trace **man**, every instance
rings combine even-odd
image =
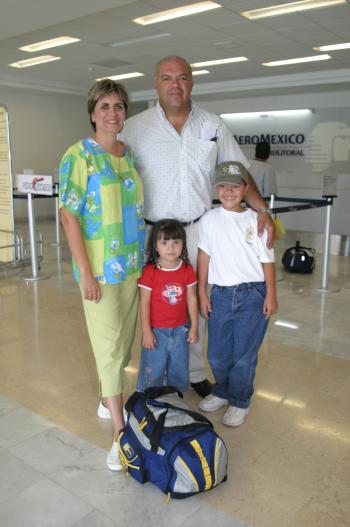
[[[157,105],[127,120],[122,135],[124,141],[131,146],[136,158],[136,167],[143,181],[145,198],[145,221],[148,226],[161,219],[170,218],[179,220],[185,226],[190,260],[195,269],[197,264],[198,221],[202,214],[212,206],[212,187],[216,164],[228,160],[238,160],[248,167],[248,163],[230,132],[219,117],[196,106],[190,99],[193,85],[191,66],[183,57],[170,56],[162,59],[157,65],[155,83],[159,99]],[[190,373],[191,385],[202,398],[211,393],[211,384],[206,378],[202,352],[205,327],[205,321],[201,318],[199,330],[200,338],[198,344],[191,345],[190,362]],[[255,209],[261,209],[259,232],[268,227],[269,231],[269,244],[273,239],[273,224],[265,209],[266,205],[250,177],[247,202]]]
[[[250,161],[249,170],[259,191],[263,197],[269,196],[272,194],[277,195],[276,177],[275,172],[271,165],[267,161],[270,155],[270,144],[266,142],[261,142],[256,145],[255,154],[255,159]]]

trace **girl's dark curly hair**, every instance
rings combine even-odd
[[[172,219],[163,219],[153,225],[148,238],[147,249],[147,263],[156,264],[159,257],[159,254],[157,250],[157,243],[163,236],[165,240],[176,239],[182,240],[182,251],[180,257],[188,266],[190,262],[188,255],[185,230],[183,226],[179,221]]]

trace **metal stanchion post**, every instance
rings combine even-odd
[[[27,196],[28,214],[29,230],[31,253],[31,258],[32,276],[28,277],[23,277],[24,280],[31,281],[35,281],[43,279],[49,278],[49,276],[39,276],[38,271],[38,267],[36,246],[35,223],[32,194],[28,192]]]
[[[53,246],[60,246],[60,222],[59,201],[59,197],[58,195],[59,191],[59,187],[58,182],[54,184],[55,189],[54,191],[57,196],[55,196],[55,217],[56,237],[56,241],[50,244]]]
[[[326,217],[324,237],[323,258],[322,277],[321,288],[317,288],[317,291],[322,292],[339,292],[341,288],[333,289],[329,289],[328,286],[329,257],[330,253],[331,226],[332,204],[332,198],[326,198],[329,203],[326,207]]]

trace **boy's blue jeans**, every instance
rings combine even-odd
[[[172,386],[181,391],[186,391],[189,387],[189,343],[187,342],[188,334],[188,325],[187,324],[174,328],[151,328],[157,340],[156,348],[152,349],[147,349],[142,346],[140,367],[137,385],[137,391],[143,391],[148,387],[164,385],[165,381],[167,385]]]
[[[221,398],[227,399],[230,405],[245,409],[249,407],[251,397],[254,391],[253,384],[257,362],[259,348],[264,337],[268,324],[263,312],[263,304],[266,292],[265,282],[252,282],[230,287],[225,287],[214,285],[211,292],[211,302],[212,310],[209,317],[208,326],[208,358],[216,383],[213,387],[213,394]]]

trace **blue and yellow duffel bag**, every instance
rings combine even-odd
[[[130,397],[125,406],[128,416],[127,424],[118,437],[120,457],[125,471],[141,483],[151,482],[158,486],[169,498],[183,498],[212,489],[227,479],[227,450],[223,441],[214,430],[212,424],[207,418],[191,409],[183,400],[181,393],[171,387],[158,387],[147,389],[144,393],[136,392]]]

